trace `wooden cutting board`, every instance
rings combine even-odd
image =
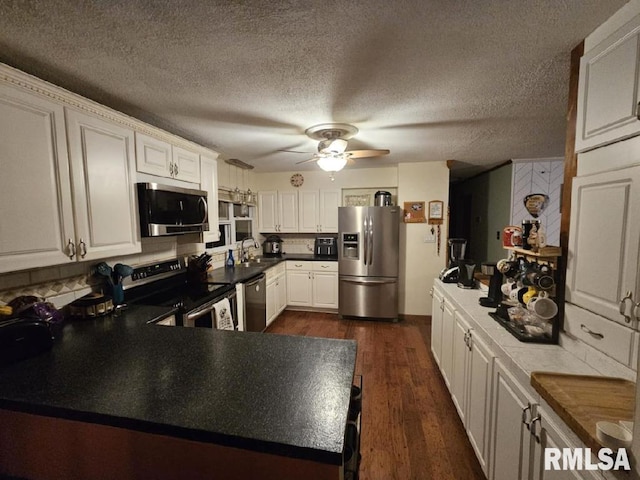
[[[624,379],[611,377],[576,375],[547,372],[531,372],[531,385],[587,446],[593,450],[603,448],[596,436],[596,421],[608,421],[616,423],[621,420],[633,421],[635,402],[635,383]]]

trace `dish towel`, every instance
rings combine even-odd
[[[235,330],[229,299],[225,298],[215,304],[214,305],[215,314],[216,320],[216,328],[224,330]]]

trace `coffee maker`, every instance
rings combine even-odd
[[[488,296],[479,298],[479,304],[486,307],[496,307],[501,303],[502,295],[501,287],[503,282],[503,275],[497,268],[496,264],[492,263],[486,263],[481,266],[482,273],[486,275],[491,275],[489,283]]]
[[[462,238],[452,238],[447,241],[450,249],[449,254],[449,265],[440,272],[439,279],[445,283],[458,283],[459,275],[459,261],[463,259],[465,254],[467,240]]]
[[[458,261],[459,269],[457,286],[461,288],[468,289],[472,289],[477,287],[477,282],[474,275],[475,273],[477,262],[473,260],[465,259],[461,259]]]

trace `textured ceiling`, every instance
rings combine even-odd
[[[390,156],[358,160],[356,166],[373,166],[416,161],[456,160],[460,173],[477,171],[477,165],[486,168],[513,158],[563,156],[570,52],[588,34],[624,4],[625,0],[442,0],[202,1],[113,1],[0,1],[0,61],[219,151],[222,158],[237,158],[256,166],[256,171],[317,170],[316,164],[294,165],[310,154],[278,152],[283,149],[315,152],[317,143],[304,136],[305,128],[323,122],[354,123],[360,130],[348,148],[387,148]]]

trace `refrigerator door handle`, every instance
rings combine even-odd
[[[369,243],[369,249],[368,247],[369,256],[368,265],[372,265],[373,263],[373,243],[374,245],[373,238],[374,227],[373,224],[373,217],[369,216],[369,233],[368,237]]]
[[[368,240],[368,231],[369,233],[368,223],[369,217],[365,217],[364,221],[363,230],[363,237],[362,242],[364,250],[363,261],[364,259],[364,265],[367,265],[368,257],[368,247],[369,243]]]
[[[342,277],[340,281],[357,284],[388,284],[397,283],[397,279],[382,279],[378,280],[368,279],[367,280],[359,279],[346,278]]]

